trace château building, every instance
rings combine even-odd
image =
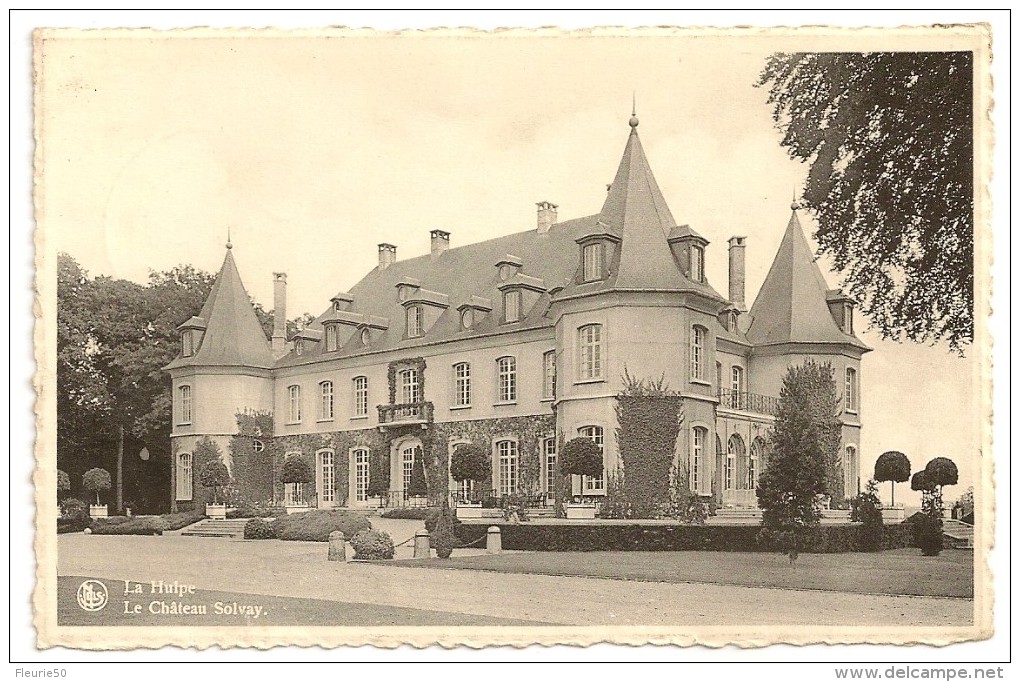
[[[314,504],[324,508],[407,504],[415,458],[423,458],[432,501],[457,489],[448,472],[451,454],[458,445],[472,443],[491,453],[491,485],[496,496],[519,492],[556,497],[557,448],[577,435],[592,439],[602,451],[607,473],[620,467],[615,405],[626,376],[662,380],[682,397],[683,417],[675,453],[687,468],[690,488],[724,506],[755,506],[755,483],[767,460],[766,436],[787,369],[810,358],[831,364],[843,392],[841,419],[844,494],[850,497],[859,489],[861,358],[869,349],[854,335],[852,301],[826,285],[798,219],[796,204],[766,279],[749,310],[745,301],[745,251],[755,243],[740,235],[728,239],[728,295],[721,295],[706,278],[705,261],[712,256],[708,241],[687,224],[677,224],[653,176],[632,117],[623,156],[600,211],[592,215],[560,221],[555,203],[538,203],[537,224],[524,231],[454,248],[448,231],[431,230],[431,254],[399,261],[395,244],[378,244],[378,265],[348,291],[335,292],[322,315],[290,338],[285,335],[286,275],[275,273],[275,328],[267,339],[251,306],[228,244],[224,262],[202,312],[181,325],[181,354],[168,366],[173,390],[173,507],[183,509],[206,499],[196,476],[211,442],[232,470],[237,495],[255,501],[277,501],[312,491],[279,481],[283,458],[300,454],[314,472]],[[572,479],[573,494],[603,495],[606,475]]]

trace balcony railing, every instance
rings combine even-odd
[[[770,415],[774,415],[778,407],[778,398],[769,396],[729,389],[721,389],[719,395],[719,404],[721,408],[751,412]]]
[[[379,424],[421,423],[431,421],[433,412],[433,404],[429,402],[419,402],[415,403],[391,404],[378,406]]]
[[[483,508],[501,508],[509,503],[520,504],[529,509],[544,509],[553,506],[553,498],[547,494],[539,492],[526,493],[522,492],[510,496],[500,490],[477,490],[473,494],[467,495],[461,490],[453,490],[450,494],[451,506],[480,503]]]
[[[419,496],[411,496],[406,491],[392,490],[378,496],[378,507],[383,508],[427,507],[429,507],[429,501],[427,497]]]

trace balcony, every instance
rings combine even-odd
[[[433,406],[432,402],[418,402],[414,403],[391,404],[378,406],[379,421],[380,425],[402,425],[425,424],[432,420]]]
[[[775,415],[778,408],[779,399],[775,397],[740,391],[735,391],[731,389],[721,389],[719,395],[719,408],[769,415]]]

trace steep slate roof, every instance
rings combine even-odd
[[[273,366],[271,347],[254,312],[249,296],[244,287],[232,255],[230,245],[215,282],[199,316],[206,322],[206,330],[202,342],[195,354],[189,357],[179,356],[164,369],[170,369],[188,366],[240,366],[258,368],[269,368]]]
[[[750,311],[752,321],[747,333],[748,340],[756,346],[789,343],[832,343],[849,345],[870,351],[856,336],[845,334],[834,321],[826,302],[828,287],[816,262],[794,208],[776,257]]]
[[[669,236],[677,234],[677,225],[656,182],[637,133],[638,120],[635,116],[630,122],[631,130],[617,172],[598,217],[596,232],[608,232],[622,239],[617,257],[610,265],[610,275],[606,280],[586,283],[574,282],[567,285],[561,295],[565,296],[607,290],[694,291],[721,301],[726,300],[707,283],[693,282],[685,277],[678,268],[667,240]],[[697,236],[688,226],[682,226],[682,232]]]

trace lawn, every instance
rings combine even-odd
[[[452,558],[446,561],[432,560],[400,561],[395,565],[441,567],[510,573],[575,576],[672,583],[705,583],[754,587],[814,590],[855,593],[970,598],[974,596],[973,553],[949,549],[937,557],[922,557],[916,548],[875,553],[802,554],[792,567],[784,555],[764,553],[712,552],[515,552],[493,555]]]

